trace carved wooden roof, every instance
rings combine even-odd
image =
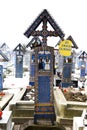
[[[71,41],[73,45],[72,48],[74,48],[78,49],[78,47],[76,43],[72,37],[71,35],[66,39]]]
[[[72,42],[73,46],[71,47],[74,48],[78,49],[78,47],[76,43],[72,37],[71,35],[66,39],[69,40]],[[56,44],[56,46],[55,47],[60,44],[61,40]]]
[[[32,49],[36,47],[41,46],[42,43],[41,42],[40,38],[36,36],[35,35],[27,45],[26,47],[28,48],[29,47]],[[36,44],[37,44],[37,45],[36,46]]]
[[[0,62],[9,61],[8,56],[7,58],[6,54],[4,54],[0,49],[0,54],[1,58],[0,56]]]
[[[82,60],[87,59],[87,54],[84,50],[79,56],[79,59],[84,59]]]
[[[26,31],[24,34],[25,36],[29,38],[31,36],[41,36],[42,38],[43,43],[47,43],[47,37],[49,36],[53,36],[57,37],[58,35],[62,40],[64,36],[65,36],[63,32],[60,28],[59,26],[48,12],[45,8],[42,12],[35,20],[31,25]],[[47,28],[47,23],[49,23],[53,29],[53,31],[49,31]],[[36,30],[37,28],[41,23],[43,23],[42,30]]]
[[[19,43],[13,51],[18,52],[19,52],[19,54],[24,51],[24,50],[23,46]]]

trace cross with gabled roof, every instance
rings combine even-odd
[[[62,40],[64,36],[65,36],[63,32],[58,25],[51,16],[45,8],[43,11],[36,19],[26,31],[24,34],[25,36],[29,38],[31,36],[41,36],[42,38],[42,43],[45,43],[42,45],[47,45],[47,37],[51,36],[49,37],[53,36],[55,37],[59,36]],[[53,29],[53,31],[49,31],[47,28],[47,23],[49,23]],[[37,28],[41,23],[43,23],[42,30],[36,30]]]

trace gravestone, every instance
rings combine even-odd
[[[8,58],[0,49],[0,64],[1,62],[0,67],[0,90],[4,89],[3,88],[3,67],[2,62],[6,62],[10,60]]]
[[[15,51],[16,57],[15,70],[15,77],[18,78],[22,78],[23,76],[23,50],[24,50],[22,45],[20,44],[12,51]]]
[[[34,86],[35,84],[35,56],[34,52],[30,52],[32,53],[29,55],[31,55],[30,58],[30,71],[29,84],[30,86]]]
[[[4,66],[0,65],[0,90],[2,90],[3,86],[3,67]]]
[[[54,65],[54,48],[52,47],[47,46],[47,38],[53,36],[53,37],[57,37],[59,36],[62,40],[64,36],[64,34],[60,28],[54,20],[46,9],[44,9],[41,13],[36,19],[33,23],[26,31],[24,34],[25,36],[29,38],[31,36],[37,36],[41,38],[42,38],[41,45],[42,46],[35,46],[34,48],[35,56],[34,54],[35,60],[35,102],[34,119],[34,123],[37,123],[37,120],[40,119],[50,119],[52,123],[53,124],[54,124],[55,118],[54,106],[53,99],[53,83]],[[40,30],[36,30],[39,26],[42,22],[42,29]],[[48,25],[49,23],[52,28],[52,31],[48,29]]]
[[[86,72],[86,64],[87,54],[84,50],[80,55],[79,58],[80,70],[80,78],[85,78]]]
[[[67,40],[60,41],[58,44],[59,44],[59,52],[63,57],[64,58],[63,61],[63,66],[62,75],[62,79],[61,86],[64,87],[68,87],[72,85],[73,85],[73,81],[71,81],[71,75],[73,71],[74,67],[73,62],[73,57],[74,55],[72,54],[76,53],[72,50],[72,48],[76,48],[77,49],[78,48],[75,42],[72,37],[73,36],[69,36],[67,39]]]
[[[85,65],[81,65],[80,72],[80,78],[85,78]]]
[[[72,58],[70,57],[66,58],[68,57],[64,58],[63,69],[62,78],[63,76],[62,81],[62,87],[68,87],[72,85],[71,77],[72,69]]]
[[[54,79],[53,72],[53,67],[54,69],[53,64],[54,66],[53,60],[54,52],[54,48],[52,47],[44,46],[46,47],[41,47],[35,48],[35,67],[36,65],[35,70],[35,104],[34,119],[34,123],[37,123],[37,120],[40,119],[50,119],[52,123],[53,124],[54,124],[55,118],[54,106],[53,99],[53,77]]]
[[[35,54],[34,49],[37,47],[41,46],[41,40],[36,36],[34,37],[33,37],[31,41],[28,43],[26,47],[28,48],[29,46],[31,48],[30,55],[30,71],[29,84],[30,86],[34,86],[35,84]]]

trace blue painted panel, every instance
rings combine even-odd
[[[86,66],[86,63],[83,59],[81,62],[81,66],[82,65]]]
[[[38,59],[40,59],[40,57],[43,57],[45,60],[47,56],[50,60],[51,54],[38,54]]]
[[[36,83],[31,81],[30,80],[29,85],[34,86],[35,84]]]
[[[2,90],[3,86],[3,67],[4,66],[0,65],[0,90]]]
[[[18,60],[16,55],[16,68],[15,77],[18,78],[22,78],[23,76],[23,56],[20,63]]]
[[[72,65],[73,64],[65,64],[63,70],[63,78],[71,78]]]
[[[31,57],[30,68],[30,78],[29,85],[34,86],[35,84],[34,80],[35,76],[35,55],[33,53]]]
[[[80,69],[83,64],[86,68],[86,61],[82,60],[83,61],[79,61],[78,66]]]
[[[74,84],[67,82],[63,82],[62,81],[61,86],[65,88],[72,86]]]
[[[50,76],[39,76],[38,79],[38,102],[41,103],[50,102]]]
[[[78,66],[80,69],[81,65],[81,61],[78,62]]]
[[[75,63],[72,63],[72,72],[75,72]]]
[[[80,69],[81,67],[80,73],[80,77],[85,77],[86,65],[86,61],[82,60],[81,63]],[[83,64],[84,68],[82,66]]]
[[[45,114],[36,114],[34,115],[34,119],[43,119],[41,118],[46,119],[52,119],[54,122],[56,119],[55,113],[53,114],[47,114],[43,113]]]
[[[34,77],[35,75],[35,65],[33,64],[31,64],[30,71],[30,76]]]
[[[33,53],[31,58],[34,62],[35,58],[35,55]]]
[[[80,72],[80,77],[85,77],[85,68],[82,68]]]

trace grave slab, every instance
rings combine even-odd
[[[13,130],[14,126],[14,123],[12,121],[12,116],[11,118],[12,114],[12,111],[3,111],[2,119],[0,121],[0,130]]]

